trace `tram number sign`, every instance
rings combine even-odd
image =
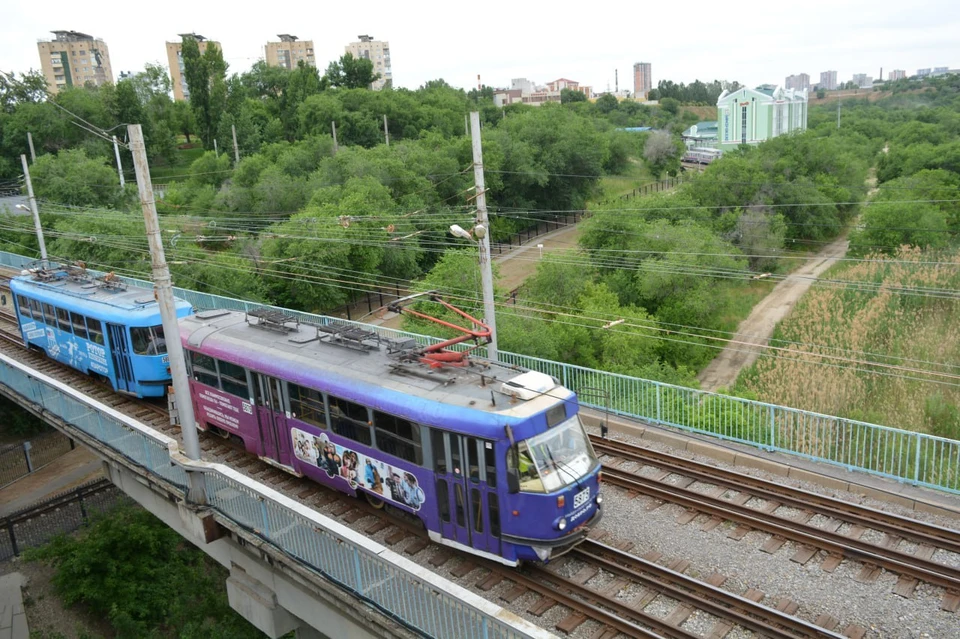
[[[573,508],[576,509],[588,502],[590,495],[590,489],[586,488],[574,496],[573,504]]]

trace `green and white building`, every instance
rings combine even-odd
[[[766,85],[757,89],[742,88],[732,92],[724,91],[718,99],[718,143],[721,150],[731,150],[742,144],[757,144],[771,138],[797,131],[806,130],[808,102],[807,90],[796,90],[780,87],[772,88]]]

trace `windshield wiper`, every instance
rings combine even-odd
[[[565,468],[567,465],[563,462],[557,462],[554,457],[551,450],[547,447],[546,451],[549,458],[554,467],[559,471],[561,471],[567,474],[579,488],[580,484],[579,478],[571,471]]]

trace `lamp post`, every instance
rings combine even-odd
[[[455,224],[449,226],[451,235],[477,242],[481,253],[480,265],[483,282],[484,321],[491,330],[491,340],[487,346],[488,358],[493,361],[499,361],[496,336],[495,310],[495,301],[493,296],[492,277],[492,268],[489,258],[482,260],[485,247],[489,253],[489,244],[484,246],[484,240],[487,236],[487,228],[482,224],[478,223],[469,231]]]

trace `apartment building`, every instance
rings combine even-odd
[[[51,31],[56,36],[53,40],[37,42],[42,71],[46,79],[49,92],[54,95],[66,87],[83,86],[89,82],[97,86],[113,81],[108,47],[103,40],[87,34],[75,31]]]
[[[826,90],[837,90],[837,71],[832,70],[830,71],[825,71],[820,73],[820,81],[818,85],[818,88]]]
[[[889,72],[888,81],[895,81],[905,79],[907,75],[905,70],[894,69]]]
[[[207,40],[204,36],[193,33],[180,34],[181,42],[166,42],[166,51],[175,100],[189,100],[189,91],[184,73],[184,65],[182,52],[182,40],[188,38],[196,39],[201,55],[212,45],[223,50],[219,42]]]
[[[392,87],[392,72],[389,42],[376,40],[370,35],[359,35],[357,42],[350,43],[345,47],[345,51],[352,54],[356,58],[368,59],[372,63],[374,73],[380,74],[380,78],[371,84],[370,88],[374,90],[381,90],[389,82]]]
[[[810,76],[805,73],[787,76],[784,85],[786,89],[801,90],[808,90],[810,87]]]
[[[852,75],[852,81],[857,87],[862,88],[871,88],[873,84],[873,77],[869,76],[864,73],[858,73]]]
[[[634,75],[634,93],[633,97],[637,99],[645,100],[653,87],[652,82],[652,64],[645,62],[636,62],[633,67]]]
[[[303,61],[307,66],[316,67],[313,42],[312,40],[299,41],[297,36],[288,34],[278,34],[279,42],[270,42],[266,43],[265,58],[267,65],[293,69],[297,67],[299,62]]]

